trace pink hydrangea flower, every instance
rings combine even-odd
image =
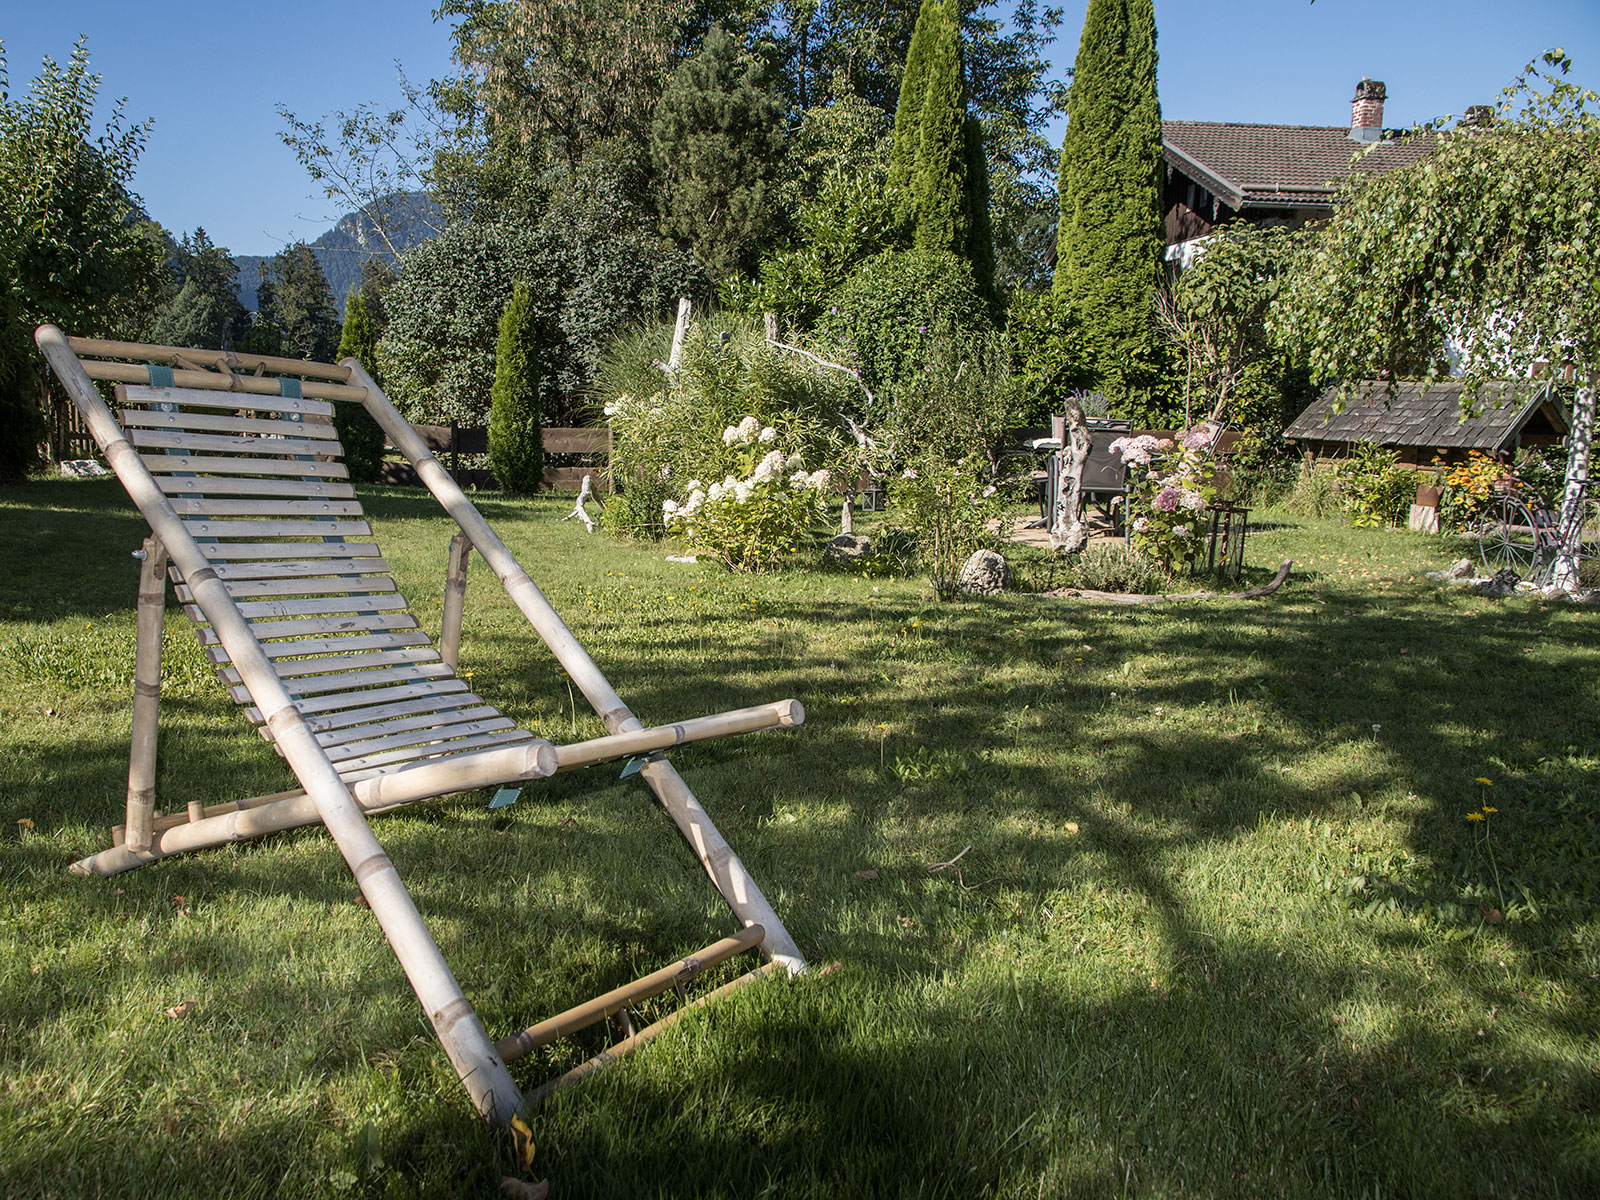
[[[1166,486],[1154,498],[1153,505],[1158,511],[1171,513],[1177,509],[1184,493],[1182,489],[1170,486]]]

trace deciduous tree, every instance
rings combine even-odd
[[[1554,586],[1571,591],[1577,586],[1576,547],[1600,375],[1600,115],[1596,93],[1566,81],[1572,63],[1560,49],[1527,69],[1505,96],[1495,120],[1439,132],[1437,152],[1412,166],[1356,180],[1293,282],[1292,303],[1284,310],[1290,330],[1302,341],[1316,376],[1353,388],[1406,362],[1426,362],[1429,375],[1441,374],[1446,341],[1465,345],[1464,372],[1474,384],[1492,378],[1527,380],[1536,362],[1575,363],[1582,379],[1574,406]]]

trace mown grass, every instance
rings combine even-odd
[[[1421,578],[1456,552],[1432,539],[1270,515],[1251,537],[1247,585],[1294,557],[1291,583],[1267,600],[1122,610],[1023,596],[939,606],[919,583],[809,571],[748,580],[585,535],[554,500],[522,505],[487,496],[480,504],[644,721],[659,721],[793,695],[808,706],[804,728],[685,749],[673,757],[814,963],[840,970],[745,989],[537,1114],[535,1173],[569,1196],[1581,1196],[1600,1190],[1596,730],[1600,649],[1594,614],[1536,600],[1493,601],[1442,590]],[[313,830],[169,862],[106,881],[68,878],[65,864],[102,846],[125,789],[139,520],[114,483],[73,481],[0,491],[0,1194],[18,1196],[489,1196],[514,1168],[507,1145],[480,1127],[334,847]],[[496,1036],[672,960],[730,931],[731,919],[649,792],[611,767],[556,778],[495,813],[480,794],[385,817],[375,825],[490,1031]],[[289,787],[289,773],[213,685],[180,615],[169,618],[159,803],[167,809]],[[463,661],[479,691],[558,741],[600,732],[480,563],[472,575]],[[449,528],[417,493],[378,491],[367,500],[406,592],[436,629]],[[529,1086],[599,1046],[600,1033],[517,1070]]]

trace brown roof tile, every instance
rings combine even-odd
[[[1350,176],[1380,173],[1415,162],[1432,150],[1433,138],[1425,136],[1389,134],[1369,152],[1351,161],[1364,144],[1351,139],[1347,128],[1339,126],[1299,126],[1190,121],[1162,121],[1165,157],[1168,164],[1204,183],[1230,207],[1264,206],[1331,207],[1337,184]]]

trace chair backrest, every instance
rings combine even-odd
[[[526,740],[533,737],[473,694],[442,659],[397,588],[352,488],[332,420],[333,404],[322,400],[176,387],[120,385],[115,390],[117,420],[184,527],[195,539],[341,777],[350,783],[418,760]],[[269,740],[272,734],[176,567],[177,593],[224,685]]]

